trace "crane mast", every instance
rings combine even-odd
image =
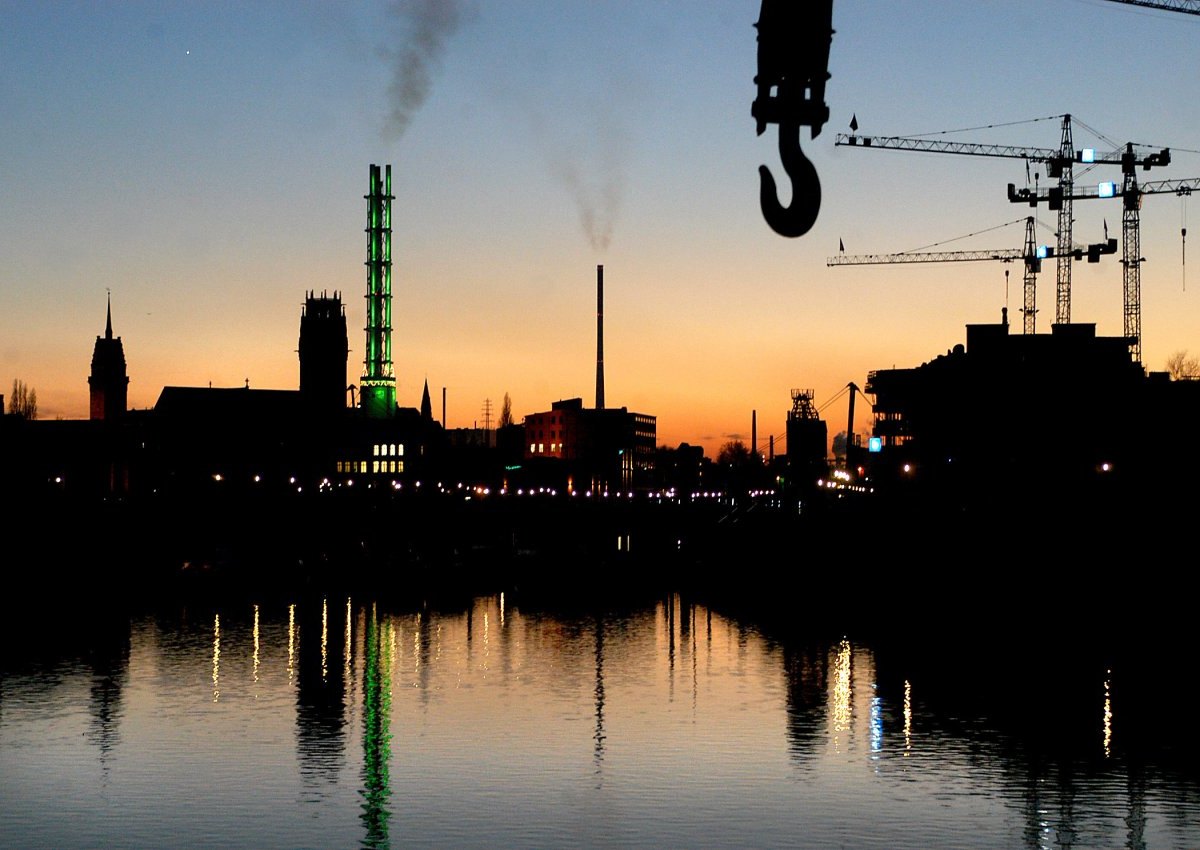
[[[1057,236],[1058,240],[1058,259],[1056,273],[1056,295],[1055,320],[1056,324],[1069,324],[1071,308],[1071,262],[1065,258],[1072,245],[1073,221],[1072,212],[1073,164],[1074,150],[1070,118],[1068,114],[1062,121],[1059,155],[1059,187],[1062,192],[1062,200],[1058,212]]]
[[[1140,301],[1140,266],[1143,261],[1140,250],[1140,210],[1143,195],[1168,193],[1185,196],[1200,188],[1200,178],[1154,181],[1139,186],[1136,173],[1139,162],[1134,154],[1132,145],[1127,145],[1123,166],[1123,179],[1119,189],[1114,182],[1101,183],[1094,187],[1071,191],[1070,200],[1120,197],[1122,201],[1123,331],[1130,344],[1132,356],[1135,362],[1142,364],[1141,306]],[[1010,202],[1024,202],[1034,207],[1044,201],[1052,204],[1066,199],[1053,197],[1049,192],[1027,189],[1017,190],[1013,184],[1008,185],[1008,194]],[[1144,170],[1161,162],[1140,162]]]
[[[1122,191],[1122,237],[1123,251],[1122,255],[1123,279],[1123,333],[1131,343],[1131,354],[1135,363],[1142,364],[1141,306],[1140,301],[1140,266],[1143,260],[1140,249],[1140,218],[1141,196],[1138,189],[1136,173],[1132,168],[1124,172]]]

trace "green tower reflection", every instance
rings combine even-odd
[[[364,749],[362,818],[366,831],[364,846],[370,848],[389,848],[388,822],[391,814],[387,806],[391,791],[389,783],[390,743],[391,676],[394,632],[390,625],[380,625],[373,605],[364,633],[363,712],[363,745]]]

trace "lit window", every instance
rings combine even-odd
[[[404,444],[398,444],[397,449],[397,455],[402,457],[404,454]]]
[[[373,444],[373,455],[378,457],[380,453],[380,444]]]
[[[536,451],[536,445],[533,443],[531,443],[529,449],[530,453],[535,453]]]
[[[396,473],[404,473],[404,461],[398,461],[396,465]]]
[[[372,463],[372,472],[377,474],[380,470],[380,464],[378,460],[374,460]]]
[[[544,453],[544,444],[539,442],[538,447],[538,453]]]

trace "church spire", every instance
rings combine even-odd
[[[427,378],[425,379],[421,405],[421,416],[426,419],[432,420],[432,410]]]
[[[88,379],[90,402],[90,419],[115,420],[124,416],[127,410],[127,390],[129,381],[121,338],[113,335],[111,316],[111,291],[108,297],[105,337],[97,335],[91,363],[91,372]]]

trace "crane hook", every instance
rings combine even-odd
[[[770,227],[779,234],[786,237],[798,237],[808,232],[816,222],[821,204],[821,186],[815,167],[802,151],[800,145],[800,123],[796,121],[782,121],[779,127],[779,148],[782,166],[791,183],[792,194],[790,204],[785,208],[777,198],[777,183],[766,165],[759,166],[760,182],[760,204],[764,218]]]
[[[829,78],[828,59],[832,34],[832,0],[762,0],[759,20],[755,25],[758,31],[758,72],[754,79],[758,95],[750,107],[760,136],[770,122],[779,124],[779,149],[783,168],[791,181],[792,197],[786,208],[778,200],[776,182],[766,166],[760,166],[760,203],[765,220],[773,230],[786,237],[797,237],[809,231],[816,221],[821,201],[821,186],[815,168],[801,150],[799,137],[801,125],[810,127],[812,139],[816,137],[829,117],[829,107],[824,103],[825,85]]]

